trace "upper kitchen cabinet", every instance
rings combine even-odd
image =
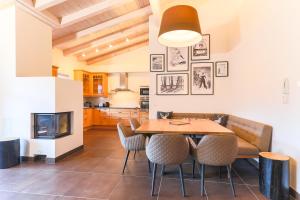
[[[74,80],[79,80],[83,82],[83,93],[84,97],[102,96],[107,97],[108,95],[108,74],[106,73],[93,73],[81,70],[74,70]]]
[[[108,74],[106,73],[92,73],[93,91],[93,96],[108,96]]]

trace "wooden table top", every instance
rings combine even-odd
[[[224,127],[213,121],[206,119],[184,119],[180,120],[176,119],[157,119],[155,120],[149,120],[143,123],[136,131],[136,133],[150,134],[167,133],[189,134],[196,134],[200,135],[207,134],[214,134],[225,133],[234,134],[231,130]],[[183,124],[181,125],[176,125],[178,124]]]

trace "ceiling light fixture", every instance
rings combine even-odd
[[[82,53],[82,57],[85,57],[87,55],[84,53]]]
[[[99,51],[99,49],[97,47],[95,51],[97,54]]]
[[[112,48],[114,46],[111,44],[110,43],[109,48]]]
[[[128,37],[126,38],[126,42],[129,42],[130,41]]]
[[[161,44],[166,46],[173,47],[184,47],[191,46],[198,43],[202,40],[201,30],[197,11],[194,7],[186,5],[178,5],[167,9],[163,14],[161,22],[158,40]]]

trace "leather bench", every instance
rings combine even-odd
[[[236,116],[219,113],[173,113],[172,116],[173,119],[192,118],[201,118],[213,120],[217,120],[220,124],[232,130],[238,137],[238,146],[239,150],[238,154],[238,158],[256,158],[259,156],[259,152],[268,152],[270,151],[272,135],[272,127],[268,125],[258,122],[242,118]]]

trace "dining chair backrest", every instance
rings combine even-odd
[[[117,126],[118,133],[122,146],[125,147],[126,145],[126,138],[134,135],[134,134],[130,129],[126,128],[124,124],[122,123],[118,123]]]
[[[196,155],[195,155],[198,161],[203,164],[215,166],[224,166],[229,165],[234,161],[236,157],[238,152],[237,139],[236,135],[232,134],[217,134],[213,135],[205,135],[201,140],[197,146],[196,151]]]
[[[135,118],[130,118],[129,120],[130,122],[131,130],[134,131],[138,128],[140,127],[140,125],[139,121]]]
[[[167,134],[156,134],[158,135],[153,135],[150,139],[149,143],[146,147],[146,153],[149,160],[154,163],[164,165],[181,164],[187,157],[189,153],[189,146],[188,142],[184,136],[183,135]]]

